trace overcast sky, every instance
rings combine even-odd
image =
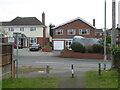
[[[23,17],[37,17],[41,22],[41,15],[43,11],[45,12],[46,16],[46,23],[47,27],[50,23],[57,25],[61,24],[75,18],[80,17],[85,20],[92,24],[93,24],[93,19],[96,19],[96,28],[103,28],[104,26],[104,0],[0,0],[0,21],[9,21],[13,19],[18,16]],[[107,28],[111,28],[112,26],[112,0],[106,0],[107,2]],[[118,1],[120,1],[120,0],[116,0],[117,3],[116,7],[118,8]],[[115,11],[118,13],[118,9]],[[117,21],[118,23],[118,20]]]

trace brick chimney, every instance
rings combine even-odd
[[[45,20],[45,13],[43,11],[42,16],[42,24],[44,25],[43,30],[43,46],[47,45],[46,44],[46,33]]]
[[[95,19],[93,19],[93,26],[95,26]]]
[[[43,11],[42,16],[42,24],[45,25],[45,13]]]

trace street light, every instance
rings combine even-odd
[[[19,37],[21,37],[21,33],[14,33],[13,36],[16,37],[17,46],[16,55],[16,78],[18,78],[18,47],[19,41]]]
[[[104,15],[104,70],[106,70],[106,57],[107,59],[106,54],[106,0],[105,0],[105,4]]]

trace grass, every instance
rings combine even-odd
[[[12,78],[4,80],[3,80],[2,84],[2,88],[57,88],[58,86],[58,79],[56,78],[47,78],[41,77],[38,77],[34,78]]]
[[[111,71],[102,71],[100,76],[99,76],[97,71],[89,71],[86,76],[86,81],[85,79],[86,87],[89,88],[118,88],[118,75],[117,71],[113,70],[109,70]]]
[[[27,73],[35,71],[44,71],[46,69],[44,68],[32,67],[26,67],[22,66],[24,67],[19,67],[18,70],[19,75],[20,74]]]

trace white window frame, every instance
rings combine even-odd
[[[36,31],[36,27],[30,27],[30,31]]]
[[[63,30],[61,29],[56,29],[55,32],[56,35],[63,35]]]
[[[68,35],[75,35],[76,34],[76,30],[74,29],[68,29],[67,32]]]
[[[79,29],[79,34],[82,35],[90,35],[90,30],[88,29]],[[86,32],[86,34],[83,34],[83,30],[87,31]]]
[[[13,27],[9,27],[8,30],[10,32],[14,32],[14,28]]]
[[[24,27],[20,27],[20,31],[24,31]]]
[[[66,40],[66,44],[65,44],[67,48],[68,49],[72,49],[70,47],[72,43],[72,40]]]
[[[35,37],[30,37],[30,44],[38,43],[37,42],[37,38]],[[35,42],[31,42],[32,38],[34,41]]]

